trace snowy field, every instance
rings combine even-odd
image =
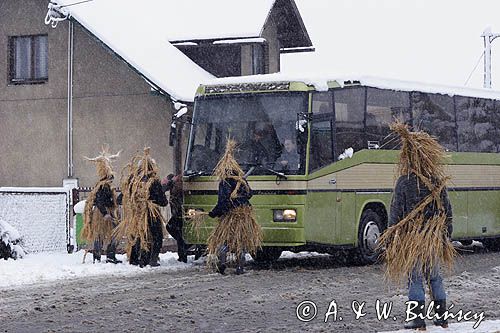
[[[0,288],[14,288],[22,285],[52,282],[60,280],[110,275],[113,276],[126,276],[151,273],[152,270],[157,271],[180,270],[191,267],[190,261],[186,264],[177,261],[177,253],[169,252],[160,254],[161,266],[153,268],[148,266],[143,268],[126,263],[126,255],[117,255],[118,259],[124,262],[120,264],[105,264],[105,256],[103,256],[101,263],[92,264],[92,253],[87,254],[86,262],[82,263],[84,251],[79,251],[73,254],[59,253],[43,253],[29,254],[24,259],[14,260],[0,261]]]

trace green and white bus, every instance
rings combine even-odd
[[[222,79],[200,86],[196,95],[184,177],[185,209],[209,211],[217,202],[217,181],[210,175],[223,151],[228,137],[235,139],[239,145],[237,158],[244,170],[254,194],[251,202],[264,232],[263,248],[256,256],[255,260],[273,260],[278,258],[283,250],[332,253],[340,249],[352,251],[361,262],[370,263],[376,260],[375,246],[377,238],[387,226],[391,198],[395,180],[395,166],[398,156],[398,142],[390,136],[389,125],[396,117],[435,136],[449,152],[448,166],[452,179],[449,189],[454,219],[453,239],[466,243],[479,240],[489,247],[498,249],[500,242],[500,102],[500,93],[488,90],[447,87],[373,78],[362,78],[299,80],[273,74],[250,77]],[[185,228],[187,243],[203,245],[216,222],[210,219],[198,233],[192,232],[187,221]]]

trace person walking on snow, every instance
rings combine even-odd
[[[128,172],[123,173],[121,186],[122,192],[118,200],[123,205],[123,213],[122,222],[115,232],[116,235],[120,237],[126,236],[127,240],[127,255],[130,264],[137,265],[141,267],[148,265],[155,267],[159,265],[159,254],[161,250],[164,235],[166,234],[164,218],[159,208],[166,206],[168,202],[161,184],[158,174],[159,170],[155,161],[150,157],[150,148],[145,148],[143,154],[135,156],[127,166]]]
[[[403,328],[425,330],[426,324],[424,319],[425,309],[425,285],[429,285],[435,313],[434,318],[434,325],[448,328],[448,322],[444,316],[446,309],[446,294],[439,268],[443,265],[451,269],[456,252],[451,243],[452,225],[452,209],[447,193],[446,184],[450,177],[446,174],[443,163],[445,155],[444,148],[432,137],[423,131],[411,132],[406,124],[395,122],[390,127],[401,139],[402,144],[398,168],[399,177],[396,183],[390,209],[389,226],[379,240],[379,248],[385,248],[384,256],[386,263],[386,277],[394,282],[408,281],[408,302],[407,307],[417,317],[406,322]]]
[[[240,274],[244,273],[245,255],[246,252],[254,253],[261,246],[262,236],[262,231],[260,225],[256,222],[253,210],[249,200],[252,196],[250,186],[244,177],[244,173],[234,157],[234,151],[236,147],[236,143],[232,140],[228,140],[225,152],[214,170],[214,175],[219,179],[218,196],[218,200],[216,206],[207,214],[212,218],[218,218],[219,222],[208,239],[208,252],[209,262],[212,258],[216,258],[217,263],[215,265],[218,272],[224,274],[226,267],[227,252],[234,253],[237,263],[236,274]]]
[[[162,184],[164,192],[169,191],[170,193],[170,197],[171,217],[166,226],[168,233],[177,241],[178,255],[178,260],[187,264],[187,247],[188,247],[183,238],[183,212],[182,208],[183,200],[182,179],[182,175],[175,176],[172,173],[162,180]]]
[[[112,186],[114,176],[111,165],[111,162],[119,156],[119,152],[114,155],[109,154],[108,147],[104,147],[98,157],[85,159],[95,163],[99,181],[97,182],[86,200],[84,211],[84,227],[82,231],[82,238],[88,241],[93,247],[92,251],[93,255],[93,262],[97,261],[101,262],[101,254],[104,246],[106,245],[106,263],[118,263],[122,262],[116,259],[116,242],[112,235],[113,229],[117,226],[116,213],[116,197],[115,190]]]

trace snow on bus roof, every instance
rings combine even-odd
[[[349,83],[358,82],[362,86],[399,91],[416,91],[454,96],[464,96],[500,100],[500,91],[482,88],[473,88],[424,83],[425,82],[416,82],[370,76],[351,75],[314,76],[292,74],[277,73],[273,74],[268,74],[223,78],[219,78],[203,82],[204,85],[221,85],[230,84],[253,83],[288,82],[302,82],[313,87],[319,91],[324,91],[328,90],[328,82],[335,81],[342,86]]]
[[[75,0],[57,0],[58,5],[68,5],[64,9],[85,28],[115,52],[154,85],[175,99],[187,102],[193,101],[196,90],[200,82],[213,78],[211,74],[201,68],[175,47],[169,43],[176,31],[186,31],[192,22],[191,11],[187,11],[185,16],[179,7],[185,8],[185,2],[189,2],[194,7],[199,6],[197,1],[195,5],[192,1],[154,0],[144,0],[140,2],[133,0],[94,0],[89,2],[74,4]],[[211,1],[198,3],[213,3]]]

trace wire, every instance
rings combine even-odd
[[[75,5],[84,3],[89,2],[94,0],[84,0],[86,1],[82,1],[66,5],[59,6],[59,8],[69,7]]]
[[[483,53],[482,51],[481,55],[478,60],[474,68],[470,74],[469,75],[467,79],[464,84],[464,86],[467,86],[467,84],[469,81],[472,75],[475,71],[480,62],[484,55],[484,51],[485,52],[483,49]]]

